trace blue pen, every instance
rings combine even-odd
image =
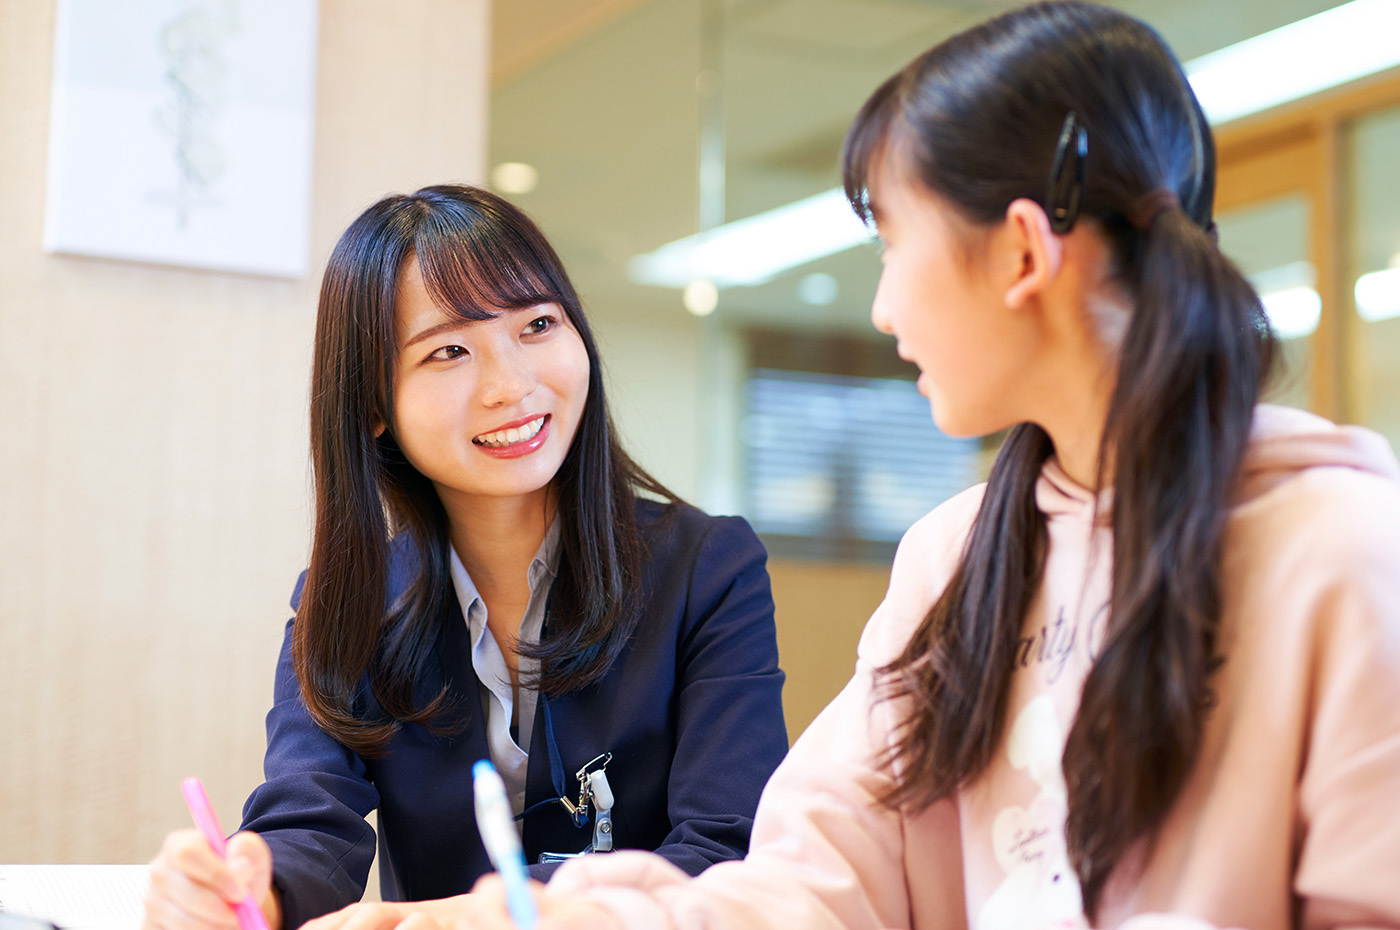
[[[503,879],[506,888],[507,906],[512,919],[520,930],[535,930],[537,911],[529,889],[529,881],[523,851],[515,828],[511,810],[503,782],[489,760],[479,760],[473,767],[475,809],[478,828],[490,860]]]

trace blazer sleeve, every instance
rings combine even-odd
[[[784,676],[779,668],[773,603],[764,547],[746,520],[737,517],[715,518],[700,540],[690,571],[685,612],[677,645],[676,740],[668,787],[667,805],[672,829],[656,852],[689,874],[696,875],[715,862],[742,858],[748,849],[754,814],[763,787],[789,748],[780,700]]]
[[[273,850],[273,881],[281,896],[284,927],[290,930],[313,918],[361,899],[375,850],[375,833],[364,818],[378,805],[379,797],[359,756],[324,732],[311,718],[302,701],[291,658],[292,624],[289,620],[276,673],[273,705],[266,718],[267,746],[264,765],[265,782],[254,791],[244,806],[242,829],[258,832]],[[305,575],[293,594],[292,605],[295,610]]]

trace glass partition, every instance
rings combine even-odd
[[[833,340],[892,355],[893,345],[868,324],[879,261],[837,193],[839,149],[850,119],[873,88],[919,52],[969,24],[1022,3],[1012,0],[619,0],[598,6],[566,40],[538,30],[552,50],[522,65],[518,55],[493,89],[489,155],[495,184],[538,219],[575,278],[597,332],[617,420],[629,449],[664,481],[704,508],[750,514],[759,506],[753,470],[764,431],[743,428],[758,399],[755,341],[773,334],[816,351]],[[1315,191],[1300,180],[1298,194],[1240,204],[1219,216],[1223,246],[1268,298],[1271,317],[1285,340],[1286,373],[1270,398],[1304,407],[1319,376],[1313,336],[1324,293],[1315,248]],[[1242,0],[1225,8],[1213,0],[1116,0],[1114,5],[1150,21],[1185,61],[1334,6],[1336,0]],[[1383,230],[1385,217],[1400,215],[1380,194],[1394,158],[1395,117],[1369,119],[1355,130],[1357,255],[1354,278],[1388,269],[1400,245]],[[1392,318],[1365,318],[1356,326],[1358,404],[1370,421],[1400,422],[1389,372],[1398,371]],[[784,215],[788,219],[728,245],[720,234],[737,222]],[[738,263],[676,259],[678,243],[699,244]],[[856,526],[836,512],[812,526]],[[829,366],[815,374],[866,377]],[[558,8],[560,17],[589,4],[570,2]]]
[[[1393,447],[1400,448],[1400,182],[1395,174],[1400,163],[1400,107],[1357,119],[1348,133],[1345,172],[1347,183],[1348,248],[1343,263],[1348,296],[1355,304],[1354,337],[1347,341],[1353,356],[1348,382],[1356,397],[1357,419],[1386,435]]]
[[[1310,259],[1309,201],[1303,193],[1292,193],[1222,212],[1217,218],[1221,250],[1235,262],[1259,292],[1274,331],[1281,341],[1281,365],[1275,382],[1266,396],[1269,401],[1307,409],[1309,405],[1311,378],[1310,336],[1317,330],[1323,305],[1316,289],[1315,267]]]

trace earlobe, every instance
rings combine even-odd
[[[1059,236],[1054,233],[1045,210],[1036,202],[1026,198],[1018,198],[1007,207],[1006,228],[1012,239],[1012,245],[1019,256],[1017,266],[1011,282],[1004,295],[1005,305],[1011,309],[1017,309],[1042,292],[1058,273],[1063,259],[1063,244]]]
[[[373,438],[378,439],[382,437],[386,431],[387,426],[382,420],[376,419],[372,427],[372,434]]]

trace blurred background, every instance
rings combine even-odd
[[[931,43],[1017,3],[989,0],[320,0],[318,8],[308,274],[278,278],[50,253],[42,249],[56,14],[55,0],[0,0],[0,399],[8,419],[0,462],[0,862],[142,862],[169,829],[186,825],[177,781],[199,773],[229,830],[261,771],[263,724],[292,585],[308,554],[307,384],[316,290],[325,258],[345,224],[380,195],[450,179],[488,185],[514,199],[543,226],[575,278],[597,335],[624,443],[654,475],[702,508],[749,517],[769,546],[791,735],[795,738],[850,674],[858,632],[882,595],[895,542],[916,517],[981,477],[994,445],[940,436],[908,370],[867,320],[879,259],[835,195],[839,143],[856,108],[882,80]],[[1400,69],[1365,49],[1380,27],[1301,20],[1344,7],[1330,0],[1119,0],[1113,4],[1154,24],[1185,62],[1217,128],[1221,243],[1262,291],[1290,361],[1275,398],[1400,438]],[[1349,10],[1394,15],[1395,0],[1361,0]],[[1286,39],[1279,66],[1255,37]]]

